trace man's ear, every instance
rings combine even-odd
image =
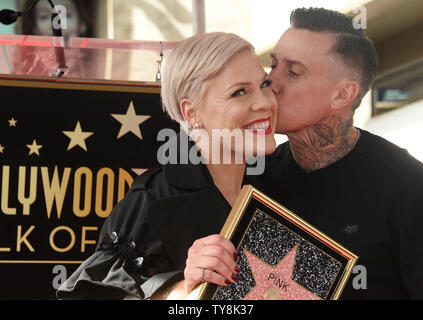
[[[335,110],[339,110],[351,105],[359,93],[360,88],[359,84],[355,81],[351,80],[342,80],[336,88],[333,96],[331,108]]]
[[[198,115],[194,103],[188,99],[183,99],[180,103],[180,111],[183,117],[187,123],[192,125],[199,122]]]

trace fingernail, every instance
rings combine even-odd
[[[232,279],[236,282],[238,281],[238,276],[236,275],[232,275]]]
[[[236,251],[233,255],[234,260],[238,259],[236,258],[238,257]]]
[[[234,266],[236,267],[234,268],[236,273],[239,274],[240,272],[240,270],[238,266]]]
[[[230,281],[225,279],[225,284],[228,285],[231,283]]]

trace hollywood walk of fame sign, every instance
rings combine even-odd
[[[244,186],[221,231],[221,235],[232,241],[237,249],[238,256],[236,262],[241,271],[237,282],[224,286],[219,286],[208,283],[201,284],[190,296],[191,298],[221,300],[334,300],[340,297],[346,282],[349,277],[358,257],[290,211],[251,186]]]
[[[135,177],[157,164],[157,151],[163,142],[158,141],[157,134],[162,128],[170,128],[178,133],[180,127],[162,112],[159,84],[145,83],[75,80],[3,76],[0,79],[0,90],[3,100],[0,116],[0,264],[2,272],[0,299],[54,299],[57,286],[73,273],[82,261],[89,257],[95,249],[100,229],[113,206],[124,197]]]

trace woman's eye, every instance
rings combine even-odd
[[[272,83],[272,80],[268,79],[264,81],[260,87],[262,89],[268,87],[270,87]]]
[[[243,88],[241,89],[240,89],[235,92],[231,95],[232,98],[235,97],[241,96],[245,94],[246,94],[246,92],[244,88]]]
[[[271,66],[270,64],[270,67],[272,70],[276,68],[278,66],[276,64],[272,64]]]

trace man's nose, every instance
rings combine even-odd
[[[275,71],[276,70],[272,70],[269,75],[269,79],[272,81],[271,88],[273,92],[275,95],[279,95],[281,93],[282,89],[282,82],[280,78]]]

